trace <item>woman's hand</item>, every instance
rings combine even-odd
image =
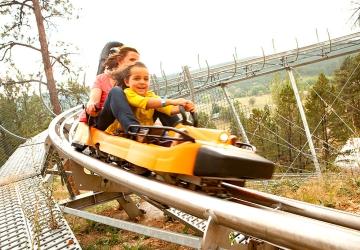
[[[100,88],[92,88],[90,92],[90,97],[88,102],[86,105],[86,113],[90,115],[91,116],[96,116],[99,110],[99,108],[98,106],[100,102],[102,91]]]
[[[97,103],[94,102],[90,100],[86,105],[86,113],[90,115],[91,116],[96,116],[98,112],[99,111],[97,107]]]

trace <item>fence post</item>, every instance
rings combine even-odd
[[[242,138],[244,142],[249,144],[250,143],[244,128],[239,117],[238,113],[237,113],[234,105],[227,92],[226,86],[225,85],[221,85],[221,87],[228,103],[230,107],[234,117],[235,117],[235,121],[237,126],[241,133],[242,137]]]
[[[298,109],[302,120],[306,135],[309,146],[312,156],[312,160],[313,160],[317,175],[321,177],[321,171],[319,163],[316,154],[315,147],[314,147],[310,131],[308,125],[305,113],[302,104],[300,96],[298,90],[293,73],[291,68],[289,66],[286,70],[290,78],[290,82],[295,96]]]
[[[191,100],[195,103],[194,88],[193,83],[191,77],[191,76],[188,66],[182,66],[183,70],[187,84],[188,88],[189,88],[190,96]]]

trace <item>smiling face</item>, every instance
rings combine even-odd
[[[150,83],[149,80],[149,73],[147,68],[138,66],[135,66],[131,68],[130,72],[130,76],[124,81],[127,87],[128,87],[140,95],[145,96],[149,88]]]

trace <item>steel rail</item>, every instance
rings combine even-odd
[[[200,93],[213,88],[230,85],[231,84],[237,83],[254,78],[274,73],[282,71],[286,69],[286,67],[277,67],[279,68],[274,68],[268,69],[268,71],[263,70],[263,72],[257,73],[253,75],[247,75],[243,72],[238,74],[234,77],[231,79],[224,81],[221,79],[212,82],[205,86],[195,87],[194,88],[194,94]],[[323,57],[309,61],[295,64],[297,65],[292,65],[290,66],[295,68],[315,63],[327,60],[338,57],[356,53],[359,49],[355,50],[357,51],[344,51],[344,52],[332,55],[328,55],[327,57]],[[179,93],[174,93],[169,95],[169,98],[172,98],[176,96],[176,97],[181,98],[189,96],[189,91],[184,92],[186,93],[177,94]]]
[[[80,107],[76,107],[61,114],[53,119],[49,127],[49,136],[55,148],[63,155],[70,158],[76,162],[97,174],[122,185],[128,188],[165,204],[170,204],[174,207],[188,213],[204,219],[211,217],[216,223],[280,246],[293,249],[360,249],[360,232],[355,230],[289,213],[268,208],[256,208],[204,195],[184,189],[144,178],[128,172],[110,164],[105,163],[85,155],[76,151],[70,146],[69,142],[63,141],[59,136],[57,130],[60,125],[59,122]]]
[[[287,51],[272,54],[265,57],[266,61],[288,57],[292,56],[296,56],[299,52],[302,53],[318,49],[323,47],[323,45],[331,44],[332,48],[336,44],[343,42],[351,41],[353,39],[359,39],[360,35],[360,32],[347,35],[330,40],[330,43],[328,40],[322,42],[309,45],[295,49]],[[263,57],[257,57],[250,59],[245,59],[237,60],[238,64],[242,66],[247,66],[255,64],[263,64]],[[233,69],[233,62],[221,65],[210,68],[213,72],[211,73],[217,73]],[[208,70],[196,70],[191,72],[193,77],[203,77],[207,75]],[[167,78],[168,83],[172,82],[172,81],[176,80],[175,76],[174,78]],[[160,82],[164,79],[160,78],[159,81]],[[329,51],[329,53],[333,51]]]
[[[222,181],[222,185],[228,188],[228,190],[235,190],[237,193],[233,192],[237,197],[243,200],[266,206],[278,209],[279,210],[307,217],[342,226],[360,231],[360,215],[358,215],[346,212],[328,208],[315,205],[300,201],[295,200],[266,193],[259,191],[237,186]]]
[[[357,52],[359,49],[359,45],[360,33],[355,33],[343,37],[332,39],[330,42],[328,41],[307,46],[288,51],[251,59],[246,59],[238,61],[239,67],[238,73],[230,79],[229,76],[233,74],[234,63],[229,63],[219,66],[212,67],[209,71],[191,71],[192,79],[196,92],[205,90],[209,88],[213,88],[221,84],[226,84],[236,83],[245,80],[283,70],[289,66],[294,67],[298,67],[317,62]],[[212,81],[206,86],[202,86],[198,82],[204,77],[208,76],[210,70],[212,75],[218,75],[219,79]],[[177,87],[181,82],[175,78],[167,80],[168,89]],[[324,54],[313,54],[318,50],[322,49],[324,44],[331,44],[332,49]],[[185,94],[172,91],[173,93],[168,96],[180,95],[185,97],[188,93]],[[162,91],[162,78],[157,81],[160,86],[159,91]],[[298,58],[294,61],[288,61],[289,58],[294,57],[299,57],[299,54],[301,58]],[[269,66],[264,68],[264,59],[265,60],[265,64]],[[261,70],[255,67],[261,65]],[[307,58],[308,55],[313,58]]]
[[[106,216],[95,214],[88,212],[80,210],[67,207],[61,207],[62,211],[77,216],[90,220],[91,220],[125,230],[130,229],[130,231],[141,234],[145,234],[148,236],[156,238],[167,241],[169,241],[169,237],[171,240],[171,242],[184,246],[186,246],[198,249],[201,244],[201,238],[195,236],[172,232],[157,228],[151,228],[148,226],[143,225],[131,222],[114,219]]]

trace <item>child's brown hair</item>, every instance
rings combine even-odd
[[[125,80],[128,80],[130,77],[131,73],[131,69],[135,67],[147,68],[145,64],[141,62],[137,62],[133,65],[131,65],[126,68],[118,74],[117,73],[114,77],[117,83],[116,86],[119,86],[124,89],[125,88],[126,88]]]

